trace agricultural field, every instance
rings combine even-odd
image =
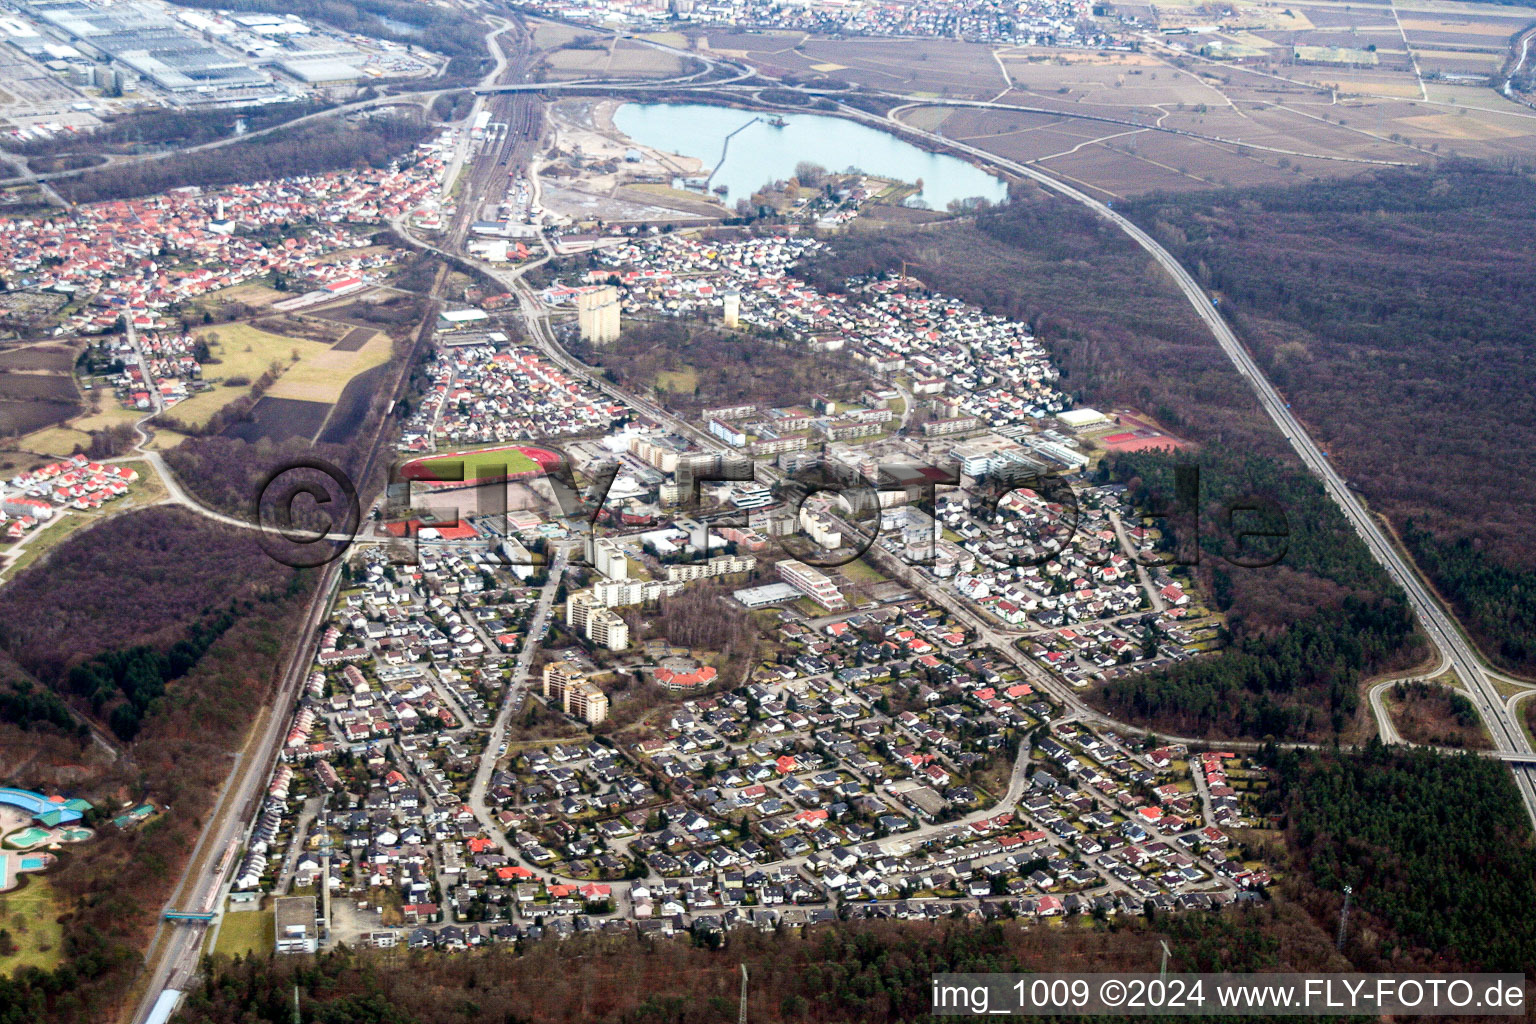
[[[342,400],[352,382],[366,375],[376,381],[379,374],[369,374],[388,363],[393,346],[389,335],[371,326],[307,316],[284,316],[247,323],[220,324],[197,332],[208,343],[216,360],[205,369],[205,379],[215,387],[184,400],[169,410],[170,418],[193,427],[202,426],[234,400],[251,394],[257,381],[274,367],[277,375],[246,416],[224,428],[222,434],[253,441],[263,438],[278,441],[297,436],[313,439],[326,427],[334,405]],[[356,390],[349,407],[359,402]],[[360,420],[349,412],[346,418]],[[361,410],[366,412],[366,395]]]
[[[250,393],[256,381],[273,368],[277,368],[279,381],[305,361],[329,352],[330,345],[308,339],[271,333],[248,324],[232,323],[199,330],[196,335],[207,344],[216,362],[205,365],[204,380],[215,387],[194,395],[172,407],[169,416],[192,427],[203,426],[217,412],[234,400]]]
[[[364,328],[343,328],[341,337],[321,351],[306,354],[279,378],[267,393],[267,397],[333,404],[338,400],[346,386],[355,376],[387,362],[391,351],[391,341],[387,335]]]
[[[326,444],[350,444],[364,423],[370,405],[387,383],[389,366],[386,362],[358,374],[346,385],[337,401],[331,406],[326,419],[319,430],[317,441]]]
[[[43,342],[16,346],[0,351],[0,437],[18,437],[62,422],[80,411],[80,393],[73,377],[73,363],[79,347],[71,343]]]
[[[901,121],[1044,169],[1107,198],[1228,186],[1298,183],[1453,157],[1527,160],[1536,149],[1536,114],[1489,87],[1487,77],[1505,58],[1511,36],[1536,20],[1536,9],[1422,3],[1404,9],[1401,33],[1383,9],[1327,3],[1291,5],[1300,26],[1275,30],[1234,14],[1232,29],[1146,39],[1142,53],[1099,53],[1024,47],[998,47],[993,63],[1006,73],[1009,88],[986,106],[960,107],[918,100],[893,111]],[[1184,9],[1158,6],[1160,25]]]
[[[745,60],[772,76],[788,75],[805,80],[822,79],[909,95],[988,100],[1008,87],[992,47],[983,44],[939,39],[893,39],[871,38],[835,39],[810,38],[801,33],[742,33],[713,33],[708,38],[710,52]]]
[[[17,444],[38,455],[59,458],[65,457],[89,445],[91,439],[89,434],[81,430],[65,425],[57,425],[38,430],[19,439]]]
[[[713,53],[747,61],[766,73],[805,82],[838,82],[908,98],[894,113],[901,121],[1046,169],[1105,198],[1226,186],[1291,183],[1356,175],[1374,168],[1421,164],[1445,157],[1528,160],[1536,146],[1536,112],[1500,93],[1494,78],[1510,55],[1512,41],[1536,21],[1536,8],[1419,0],[1393,5],[1311,0],[1296,3],[1240,2],[1214,8],[1200,0],[1174,0],[1166,4],[1115,6],[1118,15],[1139,17],[1144,25],[1136,52],[974,44],[951,40],[822,39],[795,32],[714,31],[702,42]]]
[[[704,49],[706,41],[708,51],[719,56],[748,61],[768,73],[776,76],[786,72],[811,76],[810,65],[817,62],[796,51],[798,47],[809,38],[807,33],[796,31],[713,31],[700,44]]]
[[[556,50],[545,55],[542,61],[544,80],[556,81],[592,77],[666,78],[684,73],[684,59],[674,54],[635,42],[625,40],[612,47],[606,45],[592,48]]]
[[[906,94],[979,99],[990,99],[1009,88],[992,48],[983,44],[937,39],[898,40],[871,38],[838,40],[818,39],[808,40],[795,50],[807,63],[807,70],[849,83]]]
[[[558,22],[529,17],[528,23],[532,31],[532,41],[535,48],[543,50],[558,49],[582,38],[600,38],[603,34],[600,30],[575,26]]]
[[[294,437],[313,438],[324,426],[331,409],[328,403],[265,396],[258,400],[247,417],[229,425],[220,432],[220,436],[255,442],[263,439],[278,442]]]
[[[292,293],[278,290],[258,281],[249,281],[210,292],[187,303],[184,315],[194,322],[205,313],[216,319],[228,319],[234,314],[260,311],[285,298],[292,297]]]

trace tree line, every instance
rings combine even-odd
[[[432,129],[419,113],[375,115],[355,124],[337,117],[322,118],[231,145],[189,153],[173,159],[144,160],[85,173],[56,183],[55,188],[72,202],[81,203],[149,195],[184,186],[216,187],[230,184],[319,173],[358,166],[382,166],[410,152]]]
[[[123,154],[164,149],[182,149],[214,141],[232,135],[236,122],[244,122],[247,131],[258,131],[329,108],[330,104],[313,99],[294,102],[253,106],[221,111],[217,117],[210,117],[207,111],[164,108],[128,112],[108,120],[89,134],[61,133],[38,139],[6,142],[6,149],[29,156],[46,156],[60,154]]]
[[[738,964],[748,966],[748,1019],[765,1024],[904,1024],[932,1020],[932,976],[938,973],[1056,971],[1066,962],[1081,970],[1145,970],[1158,962],[1162,941],[1176,951],[1170,967],[1194,972],[1340,968],[1325,934],[1294,907],[1273,904],[1222,915],[1150,915],[1059,929],[958,917],[937,922],[834,922],[807,929],[733,930],[719,948],[684,937],[653,942],[613,936],[585,936],[450,954],[416,951],[393,954],[342,947],[315,957],[216,957],[208,964],[207,980],[192,992],[175,1019],[183,1024],[284,1024],[293,1018],[294,987],[298,986],[300,1018],[336,1024],[447,1024],[470,1020],[531,1024],[713,1024],[736,1019],[741,978]],[[1245,1024],[1254,1019],[1234,1015],[1199,1019]]]

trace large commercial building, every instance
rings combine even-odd
[[[66,3],[32,3],[28,12],[66,36],[86,57],[109,57],[170,93],[199,93],[217,99],[228,90],[272,89],[272,76],[249,65],[248,61],[231,51],[218,49],[159,8],[132,2],[101,4],[85,1]]]
[[[733,591],[732,597],[749,609],[756,609],[796,599],[802,596],[800,590],[788,583],[782,582]]]

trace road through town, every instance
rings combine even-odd
[[[847,107],[852,118],[925,139],[931,144],[964,153],[980,161],[1034,180],[1054,192],[1085,205],[1123,231],[1166,270],[1255,393],[1264,411],[1281,431],[1300,459],[1319,479],[1371,553],[1406,594],[1421,628],[1435,647],[1443,653],[1481,714],[1498,751],[1511,755],[1532,755],[1532,745],[1523,728],[1510,712],[1473,647],[1412,566],[1362,504],[1235,335],[1204,290],[1182,265],[1146,231],[1102,202],[1040,170],[896,121]],[[1536,785],[1529,766],[1513,763],[1515,781],[1530,818],[1536,824]]]

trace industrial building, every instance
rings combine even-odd
[[[318,947],[317,901],[314,896],[278,897],[274,902],[275,930],[275,952],[279,954],[290,954],[315,953]]]
[[[274,83],[270,74],[252,67],[235,54],[217,49],[181,24],[150,6],[131,2],[100,6],[80,0],[66,0],[56,3],[34,3],[27,6],[28,13],[66,35],[80,52],[89,58],[110,58],[171,93],[213,92],[266,88]]]
[[[788,583],[775,583],[733,591],[732,597],[748,609],[756,609],[797,599],[802,595],[800,590]]]

